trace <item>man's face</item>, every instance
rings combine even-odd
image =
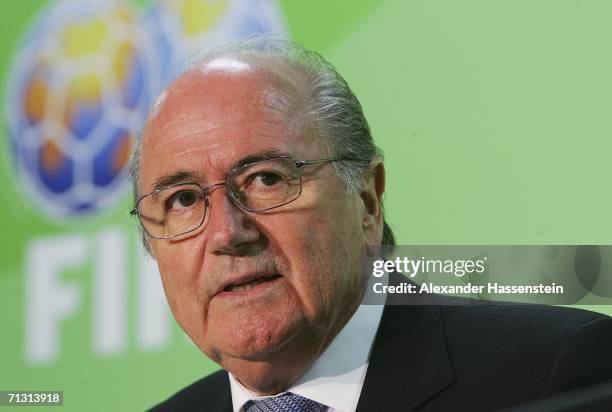
[[[217,188],[210,193],[206,221],[200,229],[176,240],[151,240],[151,249],[158,263],[166,295],[175,318],[202,351],[228,369],[240,361],[261,362],[298,343],[322,342],[326,336],[333,336],[346,320],[358,301],[361,285],[358,265],[364,240],[363,219],[364,207],[359,195],[348,195],[330,163],[304,167],[302,194],[297,200],[280,208],[258,213],[246,212],[232,202],[224,188]],[[330,157],[321,139],[312,135],[301,115],[300,93],[267,71],[255,68],[245,62],[220,59],[204,70],[189,72],[173,83],[154,108],[145,129],[139,184],[141,193],[150,192],[158,180],[186,172],[192,176],[187,180],[206,185],[223,182],[235,163],[250,156],[273,152],[290,154],[296,159],[317,159]],[[227,285],[244,282],[245,288]]]

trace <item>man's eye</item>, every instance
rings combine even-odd
[[[191,190],[183,190],[176,193],[169,198],[167,202],[167,208],[170,210],[176,209],[180,209],[190,207],[198,201],[201,196],[197,193]]]
[[[269,187],[274,185],[281,181],[282,177],[279,175],[275,173],[271,172],[261,172],[257,174],[255,174],[253,179],[255,183],[260,183],[264,185]]]

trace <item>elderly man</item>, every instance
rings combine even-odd
[[[155,410],[268,411],[491,410],[612,377],[612,321],[595,313],[537,307],[445,306],[360,306],[365,286],[360,267],[363,246],[393,243],[393,235],[383,219],[384,168],[379,150],[374,145],[361,106],[341,76],[319,55],[287,41],[256,37],[207,54],[192,63],[160,96],[150,112],[132,162],[137,201],[135,211],[143,224],[145,244],[158,263],[167,299],[177,322],[204,353],[223,368],[158,405]]]

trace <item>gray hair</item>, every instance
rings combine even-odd
[[[304,76],[309,89],[309,99],[303,113],[313,126],[317,134],[325,139],[332,156],[344,159],[333,164],[339,177],[348,191],[354,194],[359,193],[363,176],[369,172],[372,162],[382,158],[382,151],[374,144],[368,123],[365,117],[360,103],[344,79],[329,62],[316,52],[308,50],[298,43],[276,37],[265,35],[245,38],[197,56],[192,59],[180,70],[175,78],[202,66],[216,58],[230,56],[253,57],[265,67],[280,61],[295,72]],[[136,142],[130,163],[130,179],[134,186],[134,195],[138,196],[138,181],[142,140],[141,134]],[[388,224],[384,221],[382,245],[395,245],[394,235]]]

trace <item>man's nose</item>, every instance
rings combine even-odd
[[[207,213],[207,223],[205,229],[205,234],[208,239],[208,247],[211,253],[218,254],[229,254],[233,255],[245,253],[255,245],[260,238],[261,234],[254,221],[252,221],[246,212],[233,202],[225,187],[220,187],[209,192],[209,203]]]

